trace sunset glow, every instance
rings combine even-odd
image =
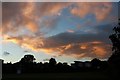
[[[108,58],[111,54],[111,44],[109,38],[108,38],[112,31],[112,29],[117,23],[118,11],[117,13],[118,4],[114,2],[77,2],[79,3],[73,2],[43,2],[25,2],[21,3],[17,2],[10,2],[12,3],[7,2],[3,2],[2,5],[2,15],[3,13],[2,20],[2,29],[0,26],[0,30],[2,31],[3,36],[2,43],[4,47],[3,52],[6,51],[12,52],[11,54],[13,54],[15,58],[18,54],[15,53],[18,53],[17,49],[24,52],[19,53],[20,56],[22,53],[22,55],[27,54],[23,51],[25,50],[29,51],[35,55],[38,59],[38,60],[43,59],[50,57],[53,57],[53,55],[57,56],[58,61],[60,58],[67,61],[68,59],[64,57],[71,57],[69,58],[71,61],[76,60],[80,60],[84,58],[89,59],[95,58],[104,59]],[[13,53],[8,46],[13,45],[19,46],[20,49],[14,47],[14,51]],[[6,61],[10,59],[12,57],[10,56],[3,56],[6,60]],[[110,20],[110,18],[113,18],[114,16],[114,20]],[[9,44],[5,44],[4,42],[9,42]],[[41,56],[37,56],[38,55],[42,55]],[[14,59],[13,62],[15,61]]]

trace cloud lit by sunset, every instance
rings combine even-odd
[[[111,54],[111,43],[109,39],[110,38],[108,38],[112,31],[112,29],[117,23],[118,11],[117,13],[118,4],[114,2],[62,2],[25,2],[21,3],[17,2],[10,2],[12,3],[7,2],[3,2],[2,5],[2,15],[3,13],[2,20],[2,29],[0,28],[2,31],[3,37],[3,42],[8,42],[18,46],[24,49],[32,51],[36,53],[48,55],[53,55],[53,54],[57,56],[62,55],[65,57],[70,56],[70,57],[74,57],[75,59],[90,58],[95,58],[104,59],[108,58]],[[114,18],[114,20],[110,20],[110,18]],[[9,49],[10,48],[6,49],[5,50],[5,51]]]

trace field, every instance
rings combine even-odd
[[[9,74],[3,75],[3,79],[1,80],[110,80],[109,76],[110,78],[110,76],[103,72],[80,72],[78,73],[47,73],[33,74],[23,74],[19,75],[13,74]]]

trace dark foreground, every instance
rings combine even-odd
[[[2,80],[114,80],[109,76],[111,75],[109,75],[104,72],[80,72],[78,73],[47,73],[33,74],[22,74],[18,75],[14,74],[9,74],[3,75],[3,76]]]

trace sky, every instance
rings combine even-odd
[[[18,61],[26,54],[31,54],[35,56],[37,62],[41,62],[48,61],[51,57],[55,58],[59,62],[68,62],[68,63],[72,62],[76,60],[83,60],[81,61],[90,60],[94,58],[105,59],[106,59],[112,54],[111,47],[111,42],[109,39],[109,35],[113,33],[112,28],[117,25],[118,21],[117,22],[118,16],[118,3],[116,2],[20,2],[3,2],[2,5],[2,25],[0,28],[1,33],[2,31],[2,35],[0,37],[1,42],[0,45],[2,45],[1,51],[1,58],[5,60],[5,62],[13,62],[13,63]]]
[[[119,2],[119,0],[0,0],[3,2]]]

